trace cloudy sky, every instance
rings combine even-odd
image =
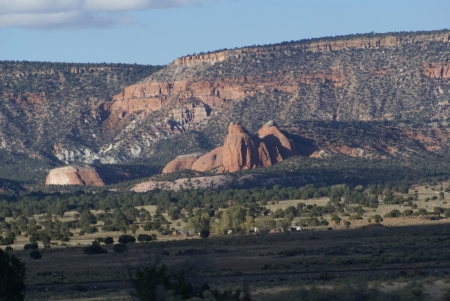
[[[450,28],[450,0],[0,0],[0,60],[54,61],[59,62],[104,62],[150,64],[166,64],[181,56],[206,51],[319,37],[357,33],[430,30]]]

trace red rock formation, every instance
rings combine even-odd
[[[446,79],[450,78],[450,64],[445,65],[437,64],[431,64],[431,65],[424,66],[422,74],[426,76],[435,79]]]
[[[220,51],[222,52],[218,52],[201,55],[197,55],[182,57],[174,61],[172,64],[176,66],[180,66],[187,67],[201,63],[205,63],[214,64],[214,63],[224,61],[228,56],[228,51]]]
[[[280,50],[299,49],[303,51],[322,52],[326,52],[354,48],[366,49],[369,48],[392,47],[419,42],[426,41],[433,42],[433,41],[450,43],[450,36],[448,32],[438,32],[436,33],[426,33],[400,37],[393,35],[386,35],[362,38],[350,37],[337,40],[329,40],[302,42],[285,45],[239,48],[241,49],[227,50],[210,54],[190,56],[180,58],[174,61],[171,65],[186,67],[205,63],[212,64],[223,61],[229,57],[239,57],[245,54],[251,53],[256,55],[263,54],[276,50]]]
[[[290,156],[296,155],[297,151],[291,140],[286,137],[277,127],[273,121],[265,124],[259,131],[260,138],[251,135],[240,125],[232,122],[229,126],[227,135],[223,147],[218,147],[206,154],[200,157],[199,154],[194,154],[179,156],[168,164],[163,170],[163,173],[168,173],[183,169],[192,169],[198,171],[206,171],[214,168],[219,167],[219,173],[270,166],[275,163],[282,161]]]
[[[217,167],[221,166],[223,162],[223,147],[222,146],[216,148],[210,152],[204,155],[198,159],[193,163],[192,168],[194,170],[203,172],[204,171],[210,170]]]
[[[240,170],[257,168],[272,165],[269,152],[264,142],[259,139],[260,138],[250,136],[246,130],[241,125],[231,122],[228,129],[228,134],[225,140],[223,154],[223,164],[219,171],[220,172],[232,172]]]
[[[174,109],[178,115],[177,108],[181,110],[193,99],[202,102],[213,111],[227,106],[237,100],[260,93],[265,93],[275,90],[288,93],[295,93],[298,89],[300,83],[309,84],[326,83],[335,87],[343,86],[351,74],[347,74],[348,70],[340,66],[335,66],[312,71],[298,69],[287,76],[285,70],[273,70],[267,74],[256,76],[249,75],[240,77],[231,76],[225,72],[211,78],[196,75],[209,65],[223,62],[229,59],[251,55],[256,57],[283,52],[297,51],[327,52],[358,48],[362,49],[386,47],[392,47],[426,41],[450,42],[450,36],[448,32],[429,32],[403,36],[386,34],[363,37],[353,36],[337,39],[325,39],[307,41],[269,46],[250,47],[192,56],[181,57],[165,68],[166,75],[150,77],[137,84],[127,87],[119,94],[113,97],[113,101],[104,103],[98,107],[98,114],[102,116],[102,120],[109,119],[105,127],[113,129],[126,125],[125,116],[136,113],[145,115],[169,107],[165,117],[170,118],[170,112]],[[450,78],[450,68],[446,66],[431,66],[427,64],[422,70],[424,75],[434,78]],[[387,70],[374,68],[371,72],[376,76],[382,76]],[[331,114],[329,119],[333,118]]]
[[[209,81],[177,81],[170,83],[147,82],[141,83],[127,87],[120,94],[113,96],[113,102],[109,103],[108,109],[113,112],[119,109],[125,110],[131,112],[142,110],[152,111],[159,110],[166,104],[166,101],[171,95],[181,99],[188,99],[194,97],[211,107],[222,106],[225,100],[235,100],[247,95],[245,90],[249,90],[255,83],[250,83],[246,85],[242,85],[243,80],[237,80],[217,81],[213,82]]]
[[[173,118],[173,119],[181,124],[183,124],[192,121],[200,122],[208,118],[209,114],[207,107],[204,105],[194,106],[196,105],[189,105],[191,106],[183,107],[178,107],[172,110]]]
[[[281,132],[273,121],[269,121],[258,131],[258,135],[266,145],[269,151],[272,163],[280,162],[289,157],[297,154],[295,147],[291,140],[289,139]]]
[[[177,157],[166,165],[162,171],[162,173],[171,173],[178,170],[189,169],[191,169],[194,162],[204,154],[201,153],[191,153],[193,154],[181,155]]]
[[[46,185],[72,185],[95,186],[104,186],[105,184],[95,169],[96,168],[91,167],[69,166],[53,169],[50,171],[46,179]]]

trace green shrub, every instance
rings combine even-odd
[[[102,248],[97,241],[94,241],[91,246],[85,247],[83,250],[84,253],[89,255],[98,254],[106,254],[108,253],[107,250]]]
[[[104,243],[108,245],[112,244],[114,243],[114,239],[111,237],[107,237],[104,239]]]
[[[119,238],[118,242],[122,244],[133,243],[137,240],[136,239],[134,236],[130,235],[121,235]]]
[[[23,263],[13,255],[7,253],[0,249],[0,279],[2,279],[0,282],[0,299],[5,300],[23,300],[24,296],[23,292],[25,289],[24,278],[25,280],[25,267]]]
[[[152,240],[152,236],[151,235],[143,234],[139,234],[137,240],[140,242],[148,242]]]
[[[210,234],[210,231],[208,230],[202,230],[200,233],[200,237],[203,238],[208,238]]]
[[[401,216],[401,212],[399,210],[395,209],[392,210],[384,215],[385,218],[397,217]]]
[[[30,253],[30,257],[35,260],[41,259],[42,257],[41,253],[37,250],[32,250]]]
[[[38,244],[36,243],[32,243],[28,244],[25,244],[24,246],[24,250],[37,250],[38,248]]]

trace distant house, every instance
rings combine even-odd
[[[182,229],[178,230],[174,230],[172,234],[173,236],[180,237],[185,237],[189,236],[189,234],[187,230],[185,229]]]

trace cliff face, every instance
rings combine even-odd
[[[186,56],[175,60],[172,64],[172,65],[177,66],[187,67],[195,65],[204,63],[208,64],[212,64],[226,60],[230,51],[223,51],[219,52],[200,55]]]
[[[69,166],[53,169],[50,171],[46,179],[46,185],[71,185],[94,186],[104,186],[105,184],[95,169],[91,167]]]
[[[104,103],[101,107],[106,128],[117,129],[133,120],[140,121],[155,113],[175,122],[168,132],[182,132],[208,123],[208,119],[216,114],[226,115],[228,110],[244,101],[256,106],[263,105],[272,109],[274,114],[262,118],[270,119],[278,114],[283,121],[306,120],[384,120],[418,118],[446,118],[450,113],[448,106],[442,104],[448,97],[450,86],[450,67],[446,60],[450,39],[449,31],[440,32],[361,35],[285,43],[267,46],[250,47],[179,58],[164,69],[136,84],[125,88],[121,93],[114,96],[112,102]],[[179,111],[190,110],[191,106],[206,107],[201,119],[195,118],[185,119],[181,123],[174,117]]]
[[[433,63],[423,67],[423,75],[430,78],[435,79],[450,79],[450,64],[439,64]]]
[[[2,85],[0,89],[0,121],[2,125],[0,129],[0,152],[7,153],[10,158],[24,155],[42,160],[52,161],[57,164],[61,164],[60,160],[65,163],[82,162],[87,163],[107,161],[111,162],[120,161],[115,158],[104,160],[104,156],[97,154],[104,144],[103,125],[99,122],[101,113],[99,108],[105,99],[119,92],[122,88],[148,76],[161,68],[159,67],[118,64],[82,64],[60,63],[18,62],[2,61],[0,65],[0,81]]]
[[[266,145],[259,139],[251,137],[245,129],[240,125],[235,123],[231,123],[228,128],[228,134],[225,140],[223,148],[223,161],[222,166],[219,170],[219,172],[232,172],[240,170],[257,168],[272,165],[270,155]]]
[[[356,36],[327,40],[326,38],[319,41],[306,41],[298,43],[292,42],[285,45],[264,46],[254,47],[246,47],[234,50],[229,50],[201,55],[186,56],[175,60],[172,64],[176,66],[190,67],[194,65],[203,64],[212,64],[223,61],[230,57],[239,57],[243,55],[254,54],[262,54],[279,51],[297,49],[304,51],[319,52],[326,52],[343,50],[348,49],[367,49],[385,47],[396,47],[408,44],[428,42],[435,42],[450,43],[450,34],[447,32],[432,32],[428,33],[410,35],[388,34],[382,36],[370,37],[360,37]]]
[[[257,132],[264,120],[275,120],[284,129],[303,121],[344,122],[406,120],[445,120],[450,117],[450,31],[359,35],[318,39],[228,50],[180,58],[164,68],[145,66],[4,62],[0,64],[0,100],[2,104],[0,108],[0,150],[8,158],[18,159],[23,155],[34,160],[49,160],[48,166],[78,163],[113,163],[125,162],[132,159],[165,163],[177,155],[196,152],[204,153],[222,144],[227,136],[227,127],[231,121],[238,122],[251,133]],[[260,142],[250,141],[243,132],[229,140],[222,151],[204,158],[204,162],[192,165],[200,170],[221,165],[223,170],[235,170],[232,161],[242,168],[251,168],[276,162],[294,153],[287,152],[291,147],[281,134],[268,127],[259,133]],[[335,145],[327,150],[358,154],[360,150],[349,150]],[[233,150],[239,146],[243,148],[238,157]],[[301,148],[300,152],[312,153]]]

